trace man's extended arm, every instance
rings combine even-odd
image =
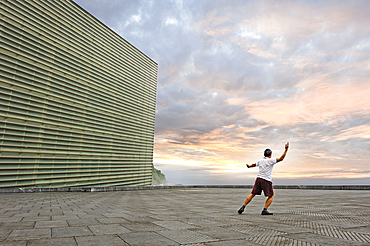
[[[282,154],[280,158],[277,158],[277,162],[279,162],[283,161],[287,153],[289,146],[289,141],[285,146],[285,150],[283,154]]]
[[[250,165],[248,164],[245,165],[249,168],[254,167],[256,167],[256,163]]]

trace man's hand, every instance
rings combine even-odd
[[[277,162],[279,162],[283,161],[286,155],[289,148],[289,142],[287,142],[285,146],[285,150],[281,157],[279,158],[277,158]]]

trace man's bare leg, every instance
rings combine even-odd
[[[268,197],[265,203],[265,207],[263,208],[267,209],[268,209],[268,208],[271,204],[273,200],[273,197],[275,196],[272,196]]]
[[[251,193],[246,199],[243,205],[238,211],[239,214],[242,214],[244,211],[246,205],[253,199],[255,195]]]
[[[244,207],[245,206],[255,197],[255,195],[251,193],[252,194],[248,195],[244,203]]]
[[[268,197],[265,203],[265,205],[264,209],[261,214],[264,215],[273,215],[273,213],[268,212],[267,208],[268,210],[268,208],[271,204],[273,200],[273,196],[269,196],[271,197]]]

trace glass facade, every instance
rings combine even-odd
[[[16,0],[0,0],[0,167],[0,187],[49,187],[94,186],[151,185],[152,180],[155,109],[158,65],[152,60],[72,1]]]

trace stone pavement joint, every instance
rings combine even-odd
[[[14,193],[0,193],[0,245],[51,245],[55,246],[62,245],[162,245],[308,245],[370,245],[370,190],[331,189],[333,190],[315,189],[275,189],[274,200],[269,210],[275,214],[271,216],[260,216],[266,198],[258,195],[246,208],[244,213],[240,215],[237,212],[251,189],[204,187],[197,186],[172,189],[140,189],[99,192],[63,192],[59,191]]]

